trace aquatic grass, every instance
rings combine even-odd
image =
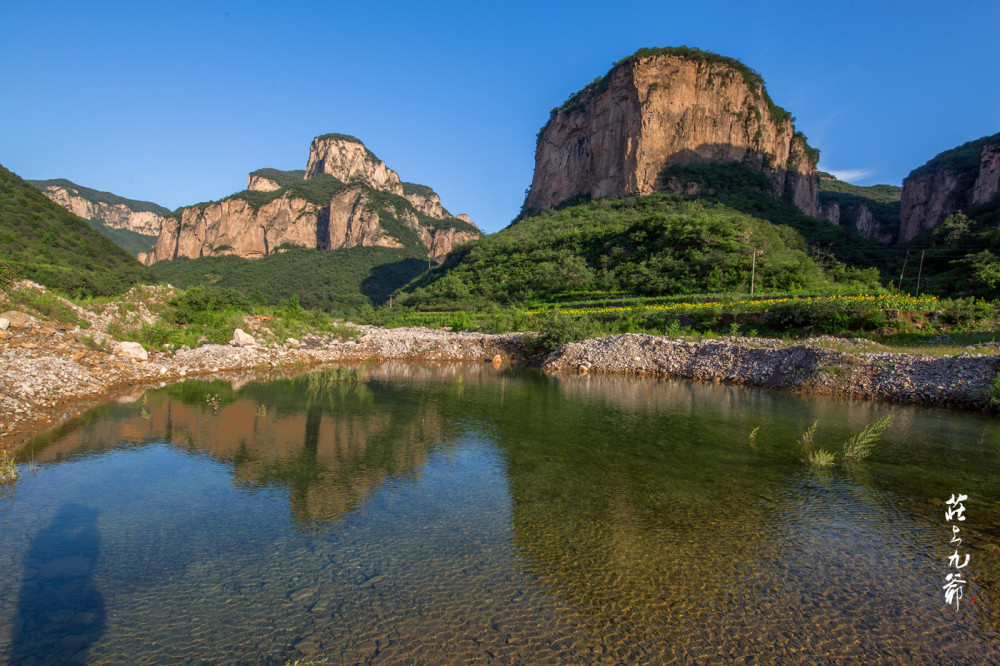
[[[19,477],[19,473],[13,456],[4,449],[0,453],[0,483],[8,483],[16,481]]]
[[[843,456],[846,460],[862,460],[868,457],[880,439],[882,434],[896,415],[892,413],[867,425],[862,431],[848,440],[844,445]]]
[[[748,441],[752,447],[755,443],[757,434],[761,426],[757,426],[750,432],[748,436]]]
[[[818,419],[801,435],[799,442],[804,448],[808,449],[812,445],[815,433],[818,426]]]
[[[819,467],[828,467],[833,465],[835,461],[835,453],[821,449],[808,453],[808,461],[812,466]]]

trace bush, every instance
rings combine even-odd
[[[558,312],[553,312],[541,321],[538,334],[524,341],[525,350],[531,355],[547,354],[567,343],[588,338],[596,333],[596,326],[591,320],[563,315]]]

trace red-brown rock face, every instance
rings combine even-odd
[[[661,172],[670,165],[712,161],[742,161],[771,175],[778,196],[788,191],[796,205],[808,215],[817,215],[818,178],[805,141],[796,134],[790,117],[773,118],[762,89],[745,80],[741,72],[726,64],[702,62],[675,55],[649,55],[617,65],[603,81],[554,113],[538,139],[534,176],[523,214],[536,213],[583,194],[593,199],[609,196],[644,195],[665,187]]]
[[[404,247],[403,238],[418,239],[432,258],[441,259],[455,246],[483,236],[474,225],[451,217],[441,206],[440,198],[431,188],[407,183],[406,192],[398,176],[354,138],[341,135],[324,135],[313,140],[304,179],[300,173],[266,169],[248,175],[248,190],[221,201],[189,207],[165,219],[154,251],[138,258],[146,264],[183,257],[193,258],[231,254],[252,259],[270,256],[284,244],[323,250],[356,247]],[[321,200],[314,189],[307,192],[298,187],[308,179],[326,179],[321,186],[331,193]],[[270,194],[273,198],[258,206],[261,196],[249,192]]]

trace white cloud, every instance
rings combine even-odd
[[[852,182],[866,179],[877,173],[877,169],[866,168],[837,170],[820,167],[821,170],[831,174],[839,180],[847,182]]]

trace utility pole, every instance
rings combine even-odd
[[[922,250],[921,254],[919,267],[918,270],[918,274],[915,297],[919,297],[920,282],[922,271],[922,262],[923,264],[925,250]]]
[[[755,267],[756,257],[763,254],[763,250],[752,250],[752,264],[751,287],[751,296],[753,296],[755,287]]]
[[[903,278],[908,257],[909,251],[907,251],[905,256],[898,285],[897,286],[897,295],[901,289],[901,285]]]

